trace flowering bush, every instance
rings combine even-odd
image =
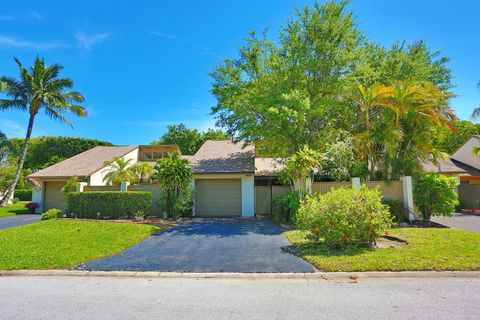
[[[315,195],[307,197],[303,202],[296,216],[296,222],[299,228],[309,232],[307,237],[312,240],[317,241],[324,241],[329,247],[340,248],[344,248],[349,246],[370,245],[392,224],[391,215],[386,205],[382,204],[381,199],[382,197],[381,192],[375,189],[369,189],[363,187],[359,189],[340,188],[321,195]]]

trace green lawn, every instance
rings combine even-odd
[[[413,270],[480,270],[480,233],[476,232],[452,229],[420,228],[400,228],[391,230],[388,234],[408,241],[408,245],[396,248],[384,248],[380,249],[362,248],[352,249],[344,251],[330,250],[323,245],[310,242],[304,238],[304,233],[296,230],[286,232],[287,237],[301,256],[322,271],[390,271]]]
[[[125,223],[99,222],[94,222],[67,220],[49,220],[38,223],[4,230],[0,230],[0,270],[27,269],[41,269],[68,268],[82,262],[116,253],[142,240],[159,231],[160,228],[149,225]]]
[[[29,212],[29,211],[26,207],[25,209],[25,204],[29,202],[30,201],[21,201],[16,204],[12,204],[8,205],[5,207],[0,207],[0,218],[2,217],[13,216],[19,214],[24,214]]]

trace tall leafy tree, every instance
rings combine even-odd
[[[6,135],[1,131],[0,132],[0,164],[5,160],[10,151],[10,143]]]
[[[185,124],[181,123],[177,125],[169,125],[166,133],[157,141],[152,142],[152,144],[174,144],[178,145],[182,153],[186,155],[192,155],[196,153],[196,152],[206,140],[228,140],[229,138],[223,131],[219,130],[208,129],[207,131],[201,132],[196,129],[192,129],[188,128]]]
[[[24,165],[24,167],[34,170],[38,170],[54,164],[90,149],[97,146],[112,146],[111,142],[102,141],[94,139],[71,137],[41,136],[43,137],[39,137],[31,138],[27,154]],[[22,148],[25,138],[13,138],[9,141],[18,149]],[[11,157],[13,161],[18,162],[18,155]]]
[[[27,153],[35,118],[41,110],[50,118],[69,125],[72,125],[70,121],[65,115],[65,113],[72,113],[75,115],[83,117],[87,116],[87,112],[85,108],[77,104],[85,100],[81,93],[74,91],[67,91],[73,87],[73,81],[68,78],[63,78],[59,77],[60,71],[64,68],[57,64],[46,66],[44,60],[37,57],[34,62],[32,67],[28,68],[24,67],[18,59],[14,58],[20,70],[20,76],[18,79],[4,76],[0,78],[2,92],[6,95],[6,99],[0,99],[0,111],[4,111],[13,109],[17,109],[28,112],[29,116],[26,135],[22,148],[17,170],[12,183],[4,197],[0,201],[0,206],[5,206],[13,193],[16,185],[20,177]]]
[[[353,114],[339,97],[347,84],[348,76],[356,63],[358,50],[363,39],[350,13],[345,10],[346,0],[339,3],[330,2],[320,5],[317,1],[312,8],[306,6],[281,30],[279,42],[268,40],[266,34],[259,37],[253,32],[240,50],[238,59],[227,59],[211,73],[214,81],[211,90],[218,103],[212,108],[212,112],[217,118],[218,124],[226,128],[228,133],[237,138],[255,142],[261,152],[272,155],[288,155],[306,145],[315,148],[319,148],[336,135],[336,128],[344,128],[354,121]]]
[[[448,153],[453,153],[468,140],[471,136],[476,135],[480,135],[480,124],[473,123],[469,121],[463,120],[456,120],[451,123],[453,130],[443,130],[439,131],[437,135],[438,139],[437,147],[442,151]]]
[[[358,83],[366,87],[377,86],[391,86],[394,82],[410,80],[431,83],[442,91],[451,88],[451,73],[447,66],[448,58],[442,57],[439,52],[431,52],[423,41],[410,44],[398,43],[388,49],[368,41],[359,30],[351,13],[346,9],[347,1],[329,1],[322,4],[316,3],[297,12],[281,31],[278,42],[270,40],[265,33],[258,36],[253,32],[240,49],[238,58],[228,58],[211,72],[213,83],[211,91],[218,101],[211,111],[220,126],[226,128],[228,133],[236,138],[255,142],[262,154],[288,156],[306,145],[321,150],[339,139],[339,128],[357,135],[365,129],[357,124],[356,112],[345,98],[345,93]],[[369,134],[377,134],[383,139],[381,130]],[[388,130],[389,135],[396,132]]]

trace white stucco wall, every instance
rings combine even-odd
[[[253,174],[249,176],[243,176],[241,185],[242,191],[242,217],[254,217],[255,211],[255,197],[254,178]]]
[[[472,154],[472,148],[480,146],[480,143],[479,138],[475,137],[471,137],[467,142],[454,153],[452,154],[452,158],[459,161],[469,165],[475,168],[480,169],[480,157],[476,156]]]
[[[94,173],[90,176],[88,184],[91,186],[103,186],[107,184],[103,181],[103,180],[105,176],[109,171],[110,166],[106,166]],[[138,148],[121,157],[121,158],[125,160],[132,159],[131,165],[135,164],[134,163],[138,162],[139,156],[139,150]]]

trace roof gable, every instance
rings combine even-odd
[[[255,150],[253,145],[249,145],[242,142],[237,143],[226,140],[207,140],[201,147],[194,156],[188,157],[189,161],[194,173],[254,173],[255,169]]]
[[[138,146],[123,146],[119,147],[113,146],[98,146],[93,148],[58,163],[29,175],[29,178],[55,178],[76,176],[83,177],[87,177],[101,169],[105,166],[105,162],[110,161],[117,157],[120,157],[138,148]]]

